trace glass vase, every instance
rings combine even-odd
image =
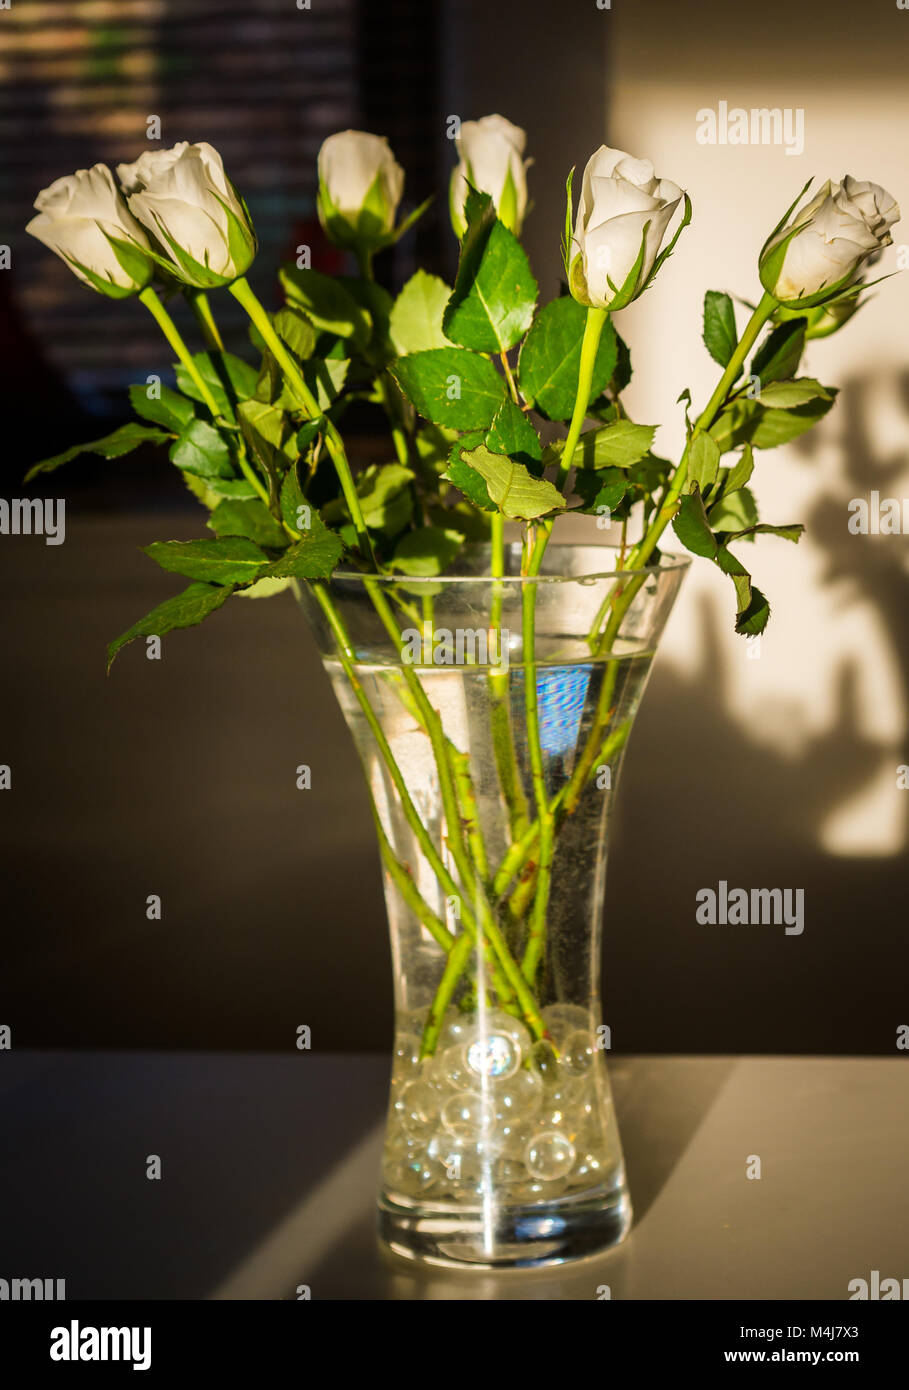
[[[437,1265],[486,1268],[531,1267],[590,1255],[623,1239],[631,1221],[631,1209],[606,1063],[610,1040],[600,1003],[602,913],[609,824],[622,760],[657,645],[688,564],[671,555],[643,571],[618,571],[612,547],[549,545],[538,577],[521,577],[521,547],[506,547],[502,573],[490,579],[491,548],[469,546],[458,573],[428,578],[337,573],[328,583],[301,586],[299,594],[366,772],[383,868],[394,972],[396,1023],[392,1079],[378,1208],[380,1238],[401,1256]]]

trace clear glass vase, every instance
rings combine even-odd
[[[383,866],[395,979],[396,1040],[379,1204],[379,1235],[399,1255],[439,1265],[496,1268],[548,1264],[592,1254],[624,1238],[632,1216],[606,1064],[609,1039],[599,1007],[601,932],[608,826],[623,754],[660,636],[688,562],[672,555],[645,570],[618,572],[612,547],[549,545],[539,578],[522,578],[520,547],[507,547],[503,576],[490,579],[490,547],[470,546],[459,574],[427,579],[337,573],[328,584],[301,586],[300,596],[367,775]]]

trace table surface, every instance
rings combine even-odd
[[[605,1255],[556,1270],[498,1274],[422,1271],[377,1249],[373,1212],[388,1071],[385,1059],[369,1056],[294,1054],[0,1053],[0,1227],[4,1278],[66,1278],[66,1298],[282,1299],[307,1284],[313,1299],[596,1299],[607,1284],[614,1299],[847,1299],[849,1281],[879,1269],[881,1277],[909,1275],[909,1205],[905,1179],[909,1129],[909,1059],[675,1058],[613,1059],[611,1070],[635,1209],[635,1224],[626,1244]],[[148,1157],[160,1157],[161,1180],[146,1177]],[[746,1177],[751,1155],[761,1158],[761,1178]]]

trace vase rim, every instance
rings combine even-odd
[[[412,585],[515,584],[543,584],[576,583],[685,571],[691,563],[691,555],[675,552],[662,553],[659,563],[632,569],[599,568],[591,558],[592,568],[575,573],[557,572],[526,576],[518,573],[495,576],[487,572],[478,574],[448,572],[436,575],[412,575],[400,572],[371,573],[365,571],[340,569],[333,571],[329,583],[338,580]],[[549,544],[546,551],[546,560],[568,553],[577,554],[582,550],[619,553],[619,545],[561,542]],[[477,555],[491,551],[490,544],[474,542],[466,545],[461,553]],[[511,542],[504,548],[513,555],[520,556],[521,546],[520,542]]]

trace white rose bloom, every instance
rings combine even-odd
[[[462,122],[456,142],[460,160],[452,174],[450,189],[450,211],[452,223],[457,236],[462,238],[466,229],[464,207],[471,187],[490,196],[495,206],[499,220],[516,234],[520,234],[528,203],[526,169],[530,161],[522,159],[526,141],[526,132],[500,115],[489,115],[477,121]]]
[[[890,227],[900,218],[900,210],[892,196],[880,186],[846,176],[842,183],[828,181],[808,204],[796,213],[789,225],[772,235],[762,250],[760,260],[761,280],[766,290],[781,302],[802,303],[807,301],[820,302],[854,282],[862,265],[881,248],[891,243]]]
[[[91,168],[59,179],[37,196],[34,205],[39,215],[29,222],[26,229],[68,263],[78,277],[97,290],[112,297],[123,297],[141,291],[152,279],[153,263],[145,253],[151,248],[143,229],[131,215],[110,171],[105,165],[98,164]],[[110,238],[122,244],[115,248]]]
[[[246,207],[226,175],[220,154],[209,144],[181,142],[170,150],[145,152],[135,163],[118,166],[117,172],[127,194],[131,212],[154,234],[173,274],[188,284],[203,288],[229,283],[245,273],[255,256],[256,240]]]
[[[593,154],[585,169],[568,260],[571,294],[586,305],[615,310],[623,307],[643,291],[654,270],[665,233],[684,193],[669,179],[657,179],[651,161],[637,158],[604,145]],[[627,283],[636,267],[633,283]]]
[[[348,130],[328,137],[321,146],[318,157],[319,190],[318,209],[320,220],[330,238],[338,244],[349,246],[359,244],[365,248],[376,248],[393,239],[395,220],[404,189],[404,171],[396,161],[386,138],[364,132]]]

